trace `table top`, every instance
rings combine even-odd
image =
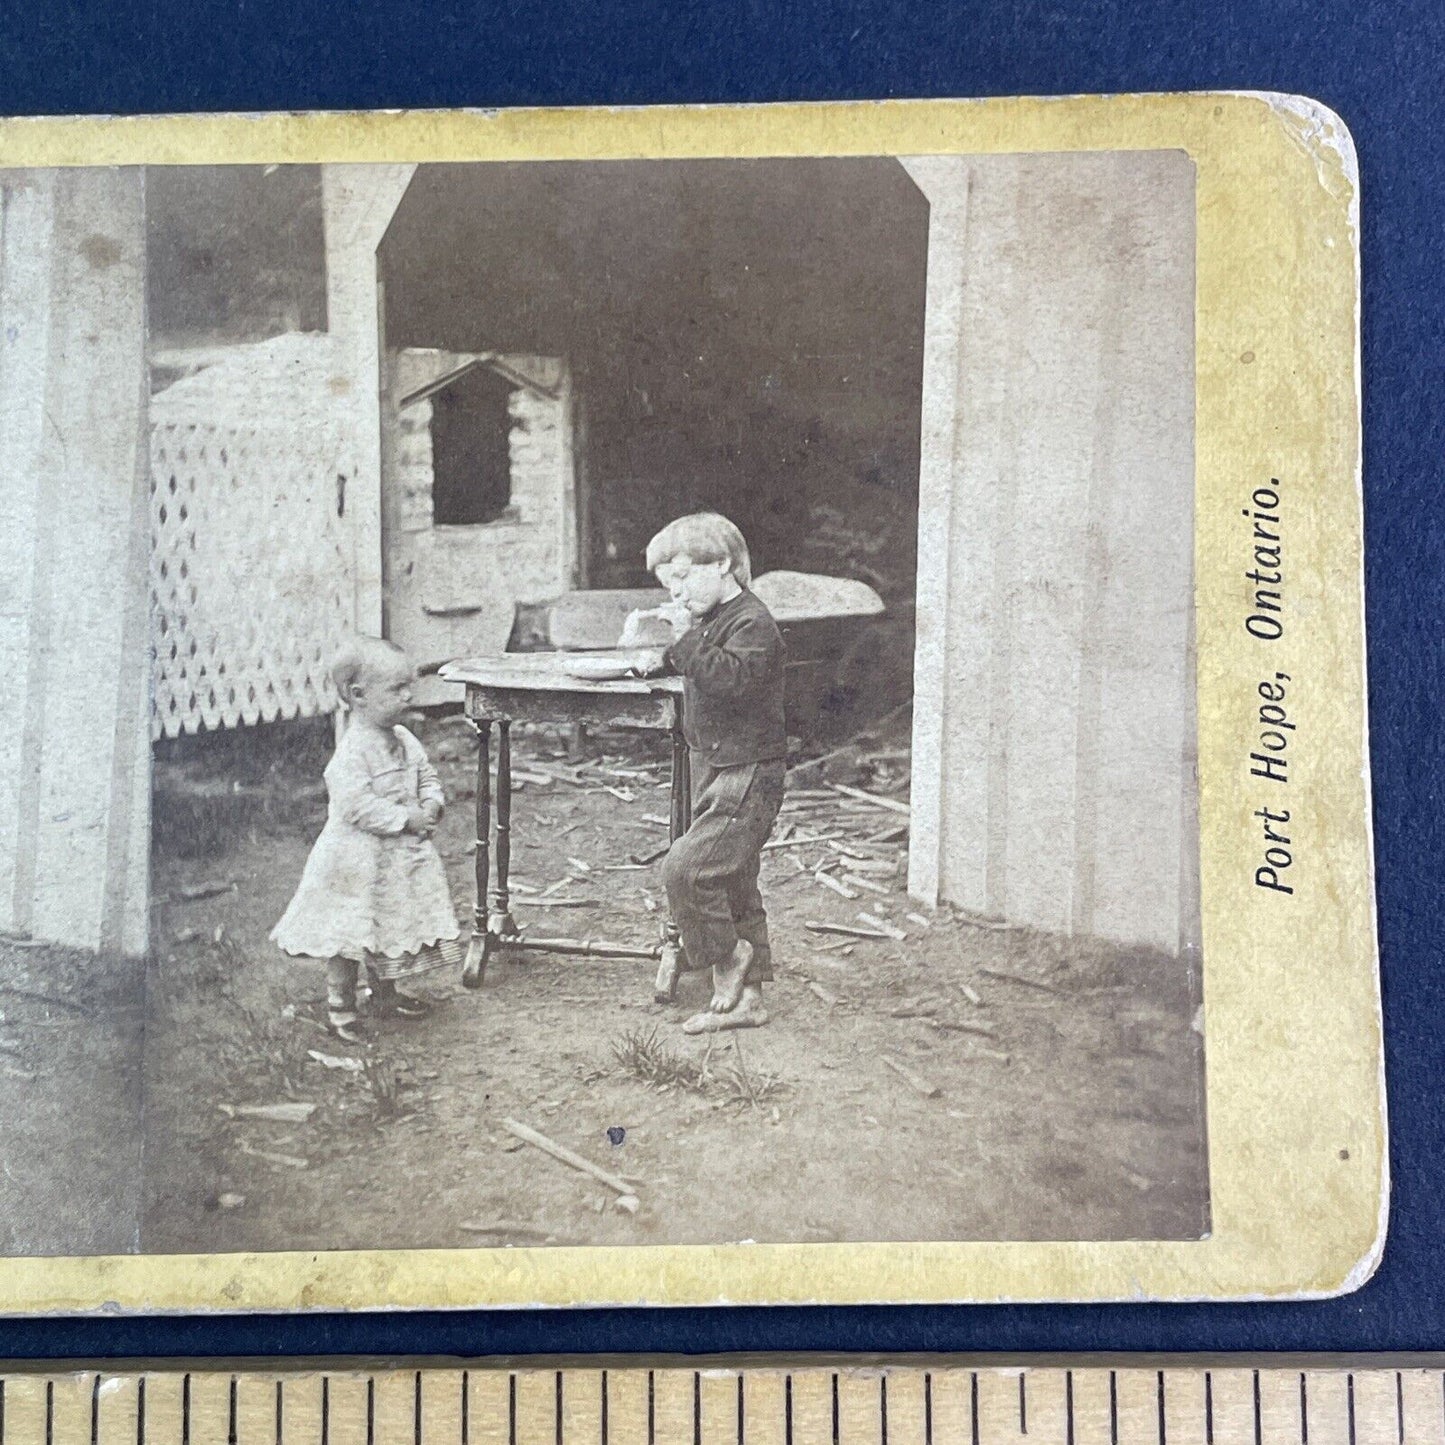
[[[567,671],[567,661],[584,658],[613,660],[619,665],[628,665],[634,658],[641,666],[644,654],[625,649],[607,652],[567,653],[553,652],[492,654],[461,659],[445,664],[439,671],[445,681],[481,688],[502,688],[595,695],[643,696],[663,693],[676,695],[682,693],[682,678],[675,676],[634,677],[602,680],[579,677]]]

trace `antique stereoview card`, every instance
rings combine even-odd
[[[0,1301],[3,1311],[1299,1297],[1353,1289],[1378,1261],[1387,1195],[1362,646],[1356,162],[1343,123],[1311,102],[1273,95],[740,108],[0,122],[4,646],[12,723],[0,763]]]

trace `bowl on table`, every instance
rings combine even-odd
[[[622,679],[635,675],[636,659],[630,655],[618,653],[613,656],[563,653],[559,660],[562,670],[574,678],[587,681],[605,681]]]

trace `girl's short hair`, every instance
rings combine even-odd
[[[345,644],[332,663],[330,673],[333,684],[343,702],[348,701],[353,687],[367,675],[406,657],[404,650],[389,640],[367,635],[356,635]]]
[[[699,512],[678,518],[668,524],[651,539],[646,549],[646,565],[649,572],[681,555],[686,555],[695,561],[708,562],[727,561],[732,576],[743,588],[751,585],[751,564],[747,544],[740,530],[724,516],[711,512]]]

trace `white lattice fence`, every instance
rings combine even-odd
[[[295,418],[248,422],[152,419],[151,488],[154,666],[153,737],[329,712],[337,702],[326,668],[354,616],[353,544],[345,514],[345,491],[357,470],[342,420],[316,418],[299,427]]]

